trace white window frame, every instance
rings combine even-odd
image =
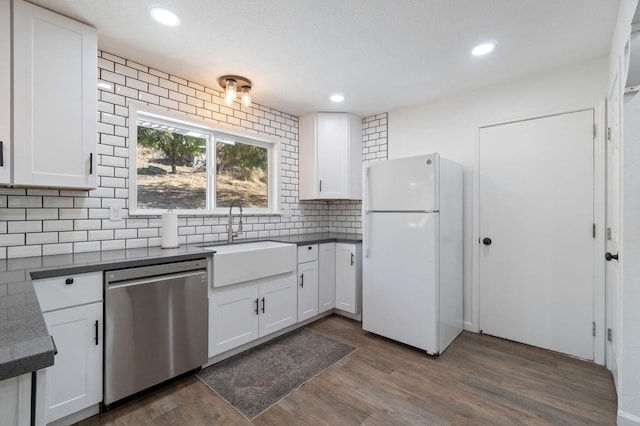
[[[232,138],[239,142],[262,147],[268,150],[267,194],[268,206],[264,208],[252,208],[243,206],[243,215],[281,215],[280,190],[281,181],[279,172],[280,166],[280,139],[272,136],[244,131],[204,119],[193,118],[160,108],[146,105],[132,100],[128,105],[129,113],[128,121],[129,131],[128,145],[129,151],[129,160],[128,164],[129,172],[129,215],[158,215],[164,213],[168,209],[138,209],[137,203],[137,120],[145,117],[151,121],[193,130],[208,135],[207,150],[206,154],[207,164],[215,166],[207,168],[207,192],[206,209],[178,209],[172,210],[181,215],[212,215],[227,216],[229,211],[229,207],[212,207],[215,200],[216,188],[216,172],[215,161],[216,139],[225,138]]]

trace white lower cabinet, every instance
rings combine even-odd
[[[251,282],[212,289],[209,296],[209,358],[279,330],[295,323],[297,315],[297,298],[295,273],[290,273],[262,279],[257,282]]]
[[[1,417],[0,424],[8,426],[26,426],[31,424],[31,387],[32,377],[31,373],[27,373],[0,381],[0,409]],[[36,424],[42,424],[36,421]]]
[[[47,422],[54,421],[98,403],[102,400],[102,326],[103,306],[102,302],[88,304],[44,313],[44,318],[49,332],[53,337],[58,352],[53,366],[47,369],[46,389],[47,401]]]
[[[309,262],[298,264],[298,322],[314,317],[318,314],[318,260]]]
[[[318,255],[318,313],[322,313],[335,308],[336,280],[336,242],[319,244]]]
[[[95,405],[102,401],[103,327],[102,272],[91,273],[34,280],[34,285],[48,331],[52,335],[57,353],[54,359],[54,365],[46,369],[46,422],[52,422]]]
[[[362,280],[360,263],[361,265],[361,245],[349,243],[336,243],[336,266],[335,285],[336,297],[335,308],[353,314],[359,314],[361,302],[361,286]]]

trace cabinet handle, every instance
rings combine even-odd
[[[350,263],[352,267],[354,264],[354,255],[355,254],[351,253],[351,259]]]
[[[322,192],[322,182],[323,181],[319,180],[319,192]]]
[[[255,311],[256,315],[259,315],[259,300],[257,297],[255,300]]]
[[[74,283],[74,279],[72,278],[67,278],[65,281],[66,286],[67,285],[70,285]]]
[[[4,152],[3,145],[3,141],[0,141],[0,167],[4,167],[4,157],[3,150]]]
[[[90,162],[89,173],[90,175],[93,174],[93,154],[92,152],[90,153],[89,162]]]
[[[100,321],[96,320],[94,325],[95,331],[95,337],[94,339],[96,347],[99,343],[99,332],[98,327],[99,329],[99,322]]]
[[[301,274],[300,277],[301,278],[300,285],[303,289],[304,285],[304,274]]]
[[[308,250],[312,250],[313,246],[309,246],[308,249]]]
[[[54,356],[58,354],[58,351],[57,346],[54,339],[53,335],[50,335],[54,350]]]
[[[262,300],[262,313],[265,313],[265,297],[264,297],[260,300]]]

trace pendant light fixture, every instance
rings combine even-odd
[[[228,106],[231,106],[239,94],[240,95],[243,106],[247,107],[251,105],[251,97],[250,93],[252,86],[251,81],[243,77],[234,75],[225,75],[218,78],[219,85],[223,88],[225,92],[224,96],[225,102]]]

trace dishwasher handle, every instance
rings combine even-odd
[[[191,271],[155,276],[147,278],[133,279],[115,282],[107,282],[107,290],[137,285],[150,284],[160,281],[163,281],[173,279],[178,279],[198,275],[202,275],[201,280],[205,284],[207,281],[207,273],[206,269],[202,269]]]

